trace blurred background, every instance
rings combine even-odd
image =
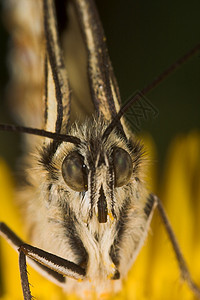
[[[122,100],[126,101],[135,91],[140,90],[153,81],[153,79],[200,42],[200,0],[153,1],[117,0],[96,0],[107,39],[108,49],[118,82],[120,88]],[[160,113],[155,117],[141,123],[141,134],[147,132],[152,135],[156,147],[157,155],[155,163],[159,180],[156,185],[162,184],[163,172],[165,168],[166,157],[173,139],[178,135],[185,135],[191,131],[200,129],[200,54],[199,52],[172,74],[154,90],[146,96],[148,100],[156,109]],[[175,214],[171,213],[170,220],[174,218],[180,228],[175,228],[177,232],[182,234],[181,247],[191,247],[189,252],[185,251],[186,257],[193,274],[199,279],[199,247],[196,251],[196,261],[194,254],[198,240],[200,224],[199,219],[200,205],[199,172],[200,168],[199,151],[199,134],[193,143],[187,143],[187,138],[180,142],[176,140],[174,149],[176,148],[175,154],[171,160],[168,176],[168,183],[164,192],[159,196],[167,202],[166,198],[170,199],[173,204],[171,211],[177,210]],[[5,102],[5,92],[9,77],[7,65],[7,53],[9,46],[9,37],[3,25],[2,18],[0,19],[0,122],[14,123]],[[21,145],[19,135],[10,133],[0,133],[0,157],[4,157],[10,167],[14,169]],[[151,266],[152,258],[160,255],[161,233],[154,236],[148,259],[149,263],[147,270],[157,270]],[[154,276],[156,284],[160,277],[161,261],[166,263],[163,273],[169,270],[169,278],[173,277],[171,266],[166,258],[170,254],[163,251],[162,260],[158,261],[158,276]],[[165,277],[160,291],[163,297],[163,286],[167,287]],[[145,287],[152,286],[147,275]],[[166,239],[164,235],[163,249],[166,250]],[[157,252],[155,250],[156,238],[159,245]],[[170,297],[165,299],[184,299],[180,296],[174,298]],[[154,227],[160,230],[160,226],[155,222]],[[181,176],[185,171],[186,175],[183,180]],[[170,216],[170,208],[168,204],[167,211]],[[151,299],[161,299],[160,295]],[[189,164],[184,168],[186,159]],[[192,202],[193,206],[191,211],[189,206]],[[133,286],[131,281],[130,289],[132,292]],[[176,282],[179,275],[175,275]],[[183,202],[185,196],[188,200]],[[180,220],[181,216],[185,225]],[[170,285],[169,291],[173,290]],[[174,270],[178,270],[177,265]],[[196,271],[191,269],[196,267]]]
[[[97,0],[97,4],[106,35],[108,48],[120,89],[123,102],[127,100],[136,90],[140,90],[146,85],[152,82],[156,76],[200,42],[200,20],[199,16],[200,6],[199,0],[183,1],[180,0],[163,2],[158,0],[150,1],[138,1],[128,0],[125,2],[121,0]],[[200,54],[197,54],[184,64],[153,91],[146,96],[159,112],[159,115],[154,119],[142,122],[141,131],[147,131],[152,134],[158,150],[158,158],[160,169],[162,165],[169,144],[174,135],[181,133],[186,133],[193,129],[200,127]],[[6,84],[9,79],[6,54],[9,46],[9,39],[1,18],[0,31],[1,44],[0,51],[0,122],[14,122],[11,117],[4,101],[4,95]],[[14,164],[14,158],[19,152],[19,146],[16,146],[16,141],[19,137],[12,134],[1,133],[0,150],[0,156],[4,156],[8,160],[10,165]]]
[[[200,9],[200,3],[198,0],[186,1],[169,1],[165,2],[161,1],[116,1],[98,1],[100,14],[103,20],[104,28],[106,33],[108,46],[109,51],[121,92],[122,99],[125,100],[136,90],[141,89],[147,84],[151,82],[160,73],[193,47],[200,42],[200,20],[198,12]],[[147,95],[148,100],[158,109],[160,115],[154,120],[142,123],[142,129],[151,133],[156,143],[159,157],[159,162],[162,163],[169,144],[174,135],[178,133],[185,133],[194,128],[200,128],[200,53],[183,65],[153,91]]]

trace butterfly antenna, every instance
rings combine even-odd
[[[5,131],[21,133],[26,133],[43,137],[45,137],[58,141],[63,141],[75,144],[79,144],[80,143],[80,139],[76,137],[69,135],[55,133],[41,129],[32,128],[28,127],[21,126],[9,124],[0,124],[0,131]]]
[[[124,104],[111,122],[106,129],[103,135],[103,139],[107,139],[112,130],[116,127],[116,125],[128,109],[143,96],[150,92],[151,91],[156,87],[171,74],[178,69],[181,65],[187,61],[197,53],[200,51],[200,43],[193,48],[179,59],[172,64],[171,66],[166,69],[149,84],[146,86],[140,91],[139,91]]]

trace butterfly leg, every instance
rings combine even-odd
[[[24,300],[31,300],[32,298],[28,277],[27,270],[26,260],[26,256],[23,251],[20,251],[19,256],[19,261],[20,273],[22,289],[24,298]]]
[[[26,257],[30,258],[30,263],[38,272],[51,280],[60,286],[63,286],[65,282],[65,277],[70,277],[75,279],[80,280],[85,278],[86,273],[85,269],[82,268],[74,263],[50,253],[43,250],[24,243],[4,222],[0,222],[0,235],[6,239],[16,251],[19,251],[19,262],[21,279],[23,292],[24,296],[24,300],[31,300],[32,297],[30,291],[27,273],[26,266]]]
[[[180,268],[181,276],[187,283],[190,288],[198,298],[199,300],[200,298],[200,289],[195,283],[192,278],[182,253],[180,249],[179,245],[176,238],[171,225],[165,211],[162,203],[160,199],[155,195],[153,195],[154,198],[157,203],[157,206],[159,213],[164,225],[168,235],[174,251],[176,256],[179,267]]]

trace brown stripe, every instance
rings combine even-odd
[[[105,40],[105,36],[102,28],[98,13],[94,4],[92,0],[75,0],[76,7],[78,14],[79,20],[88,52],[88,69],[89,79],[92,97],[96,110],[104,115],[105,119],[109,120],[115,116],[117,111],[119,107],[119,97],[118,87],[114,75],[108,54]]]
[[[60,133],[62,128],[64,108],[65,108],[65,118],[69,121],[70,103],[70,96],[69,87],[68,83],[67,76],[61,51],[58,38],[57,25],[55,14],[55,9],[52,0],[43,0],[44,16],[44,24],[45,32],[47,47],[48,56],[50,63],[54,81],[56,93],[57,109],[57,117],[55,127],[55,132]]]

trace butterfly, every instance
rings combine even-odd
[[[143,147],[132,132],[124,117],[130,106],[140,103],[139,109],[145,105],[157,112],[144,96],[162,79],[163,73],[152,83],[136,93],[122,107],[118,86],[107,51],[105,36],[93,1],[75,1],[68,6],[69,17],[69,32],[65,32],[62,22],[58,23],[63,17],[56,19],[56,14],[60,16],[64,11],[55,10],[53,1],[46,0],[42,2],[33,2],[27,13],[27,21],[31,15],[35,17],[32,29],[33,36],[37,36],[37,44],[33,38],[29,41],[36,51],[34,55],[28,45],[24,47],[23,67],[14,91],[18,96],[16,108],[22,120],[28,126],[0,125],[1,130],[27,133],[25,140],[26,153],[22,165],[26,165],[21,195],[23,205],[26,210],[26,221],[30,234],[31,244],[25,244],[6,224],[1,223],[0,231],[2,236],[8,240],[19,253],[19,263],[24,299],[31,299],[31,295],[26,267],[26,258],[29,258],[30,264],[40,272],[69,292],[74,292],[83,297],[87,291],[94,291],[99,295],[120,290],[121,282],[134,262],[146,238],[154,211],[157,207],[175,252],[182,275],[194,292],[199,295],[198,287],[193,282],[161,202],[159,198],[147,190],[144,179],[145,156]],[[86,92],[82,92],[78,77],[79,72]],[[65,37],[61,50],[59,33]],[[73,47],[77,37],[81,40],[80,45]],[[199,46],[191,50],[188,57],[198,50]],[[181,58],[169,71],[181,63]],[[25,70],[32,75],[26,78]],[[26,34],[21,41],[26,42]],[[32,89],[30,98],[30,81]],[[78,65],[77,70],[74,65]]]

